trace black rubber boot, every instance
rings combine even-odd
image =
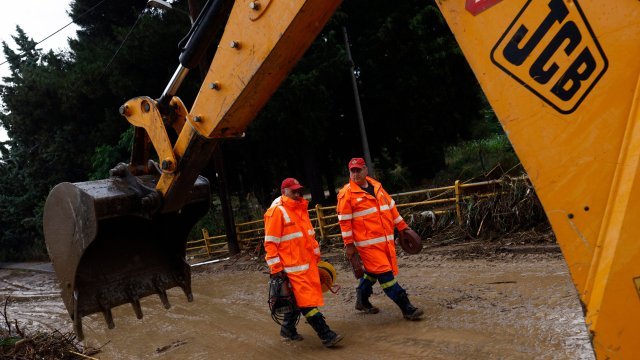
[[[402,292],[397,299],[392,300],[400,307],[404,318],[408,320],[419,320],[424,312],[420,309],[413,306],[410,302],[406,292]]]
[[[314,316],[307,318],[307,321],[312,327],[316,332],[321,340],[322,340],[322,344],[326,347],[331,347],[335,346],[338,342],[342,340],[343,336],[336,333],[332,331],[326,323],[323,315],[319,314],[314,315]]]
[[[298,318],[299,312],[293,311],[285,314],[281,326],[280,334],[283,340],[300,341],[304,339],[301,335],[297,333],[296,327],[296,323]]]
[[[367,313],[371,314],[375,314],[379,312],[379,309],[371,304],[369,301],[369,295],[365,295],[364,289],[356,288],[356,300],[355,309]]]

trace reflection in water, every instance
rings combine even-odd
[[[170,310],[165,310],[157,296],[142,299],[143,319],[138,321],[130,305],[114,309],[115,330],[108,330],[101,315],[95,314],[84,319],[86,345],[102,348],[99,359],[126,359],[153,358],[180,359],[210,358],[215,359],[314,359],[320,357],[327,359],[382,359],[397,358],[462,359],[497,358],[520,359],[594,359],[577,296],[563,260],[556,257],[532,255],[509,260],[452,260],[437,256],[419,255],[402,259],[399,280],[410,294],[414,303],[425,310],[425,320],[417,322],[405,321],[393,303],[376,286],[371,301],[382,310],[377,315],[365,315],[354,311],[354,289],[356,282],[345,268],[340,267],[337,282],[343,289],[336,295],[326,293],[323,311],[333,329],[346,336],[337,349],[325,349],[303,318],[297,326],[305,341],[283,344],[278,334],[278,327],[269,317],[267,303],[267,276],[258,271],[222,271],[219,264],[199,267],[193,279],[194,302],[189,303],[180,289],[169,290]],[[1,295],[13,297],[7,312],[27,327],[71,330],[71,322],[57,293],[51,274],[18,272],[11,270],[0,270],[0,279],[5,285]]]

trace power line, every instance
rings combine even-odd
[[[135,28],[143,13],[141,11],[133,25],[129,31],[112,57],[108,63],[105,67],[100,77],[101,79],[107,71],[113,61],[116,57],[128,38]]]
[[[35,45],[37,45],[45,41],[56,34],[75,22],[99,6],[107,0],[101,0],[101,1],[83,13],[61,28],[57,30],[43,39],[36,43]],[[0,63],[0,66],[3,65],[9,61],[10,60],[5,60],[4,62]],[[21,56],[25,55],[25,53],[23,52],[17,55]]]

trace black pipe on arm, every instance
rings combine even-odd
[[[233,0],[209,0],[193,24],[190,30],[185,37],[180,41],[179,46],[182,49],[179,57],[180,64],[163,93],[158,101],[160,109],[168,105],[171,99],[176,93],[182,82],[186,77],[189,70],[197,67],[204,55],[216,36],[226,25],[231,8],[234,2]]]

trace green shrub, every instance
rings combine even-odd
[[[516,168],[519,173],[519,161],[508,139],[505,134],[495,134],[483,139],[468,141],[449,147],[445,150],[445,160],[446,168],[438,173],[435,178],[435,183],[442,184],[449,184],[456,180],[465,180],[476,178],[482,173],[487,177],[495,178],[513,172]],[[491,174],[497,170],[497,174]]]

